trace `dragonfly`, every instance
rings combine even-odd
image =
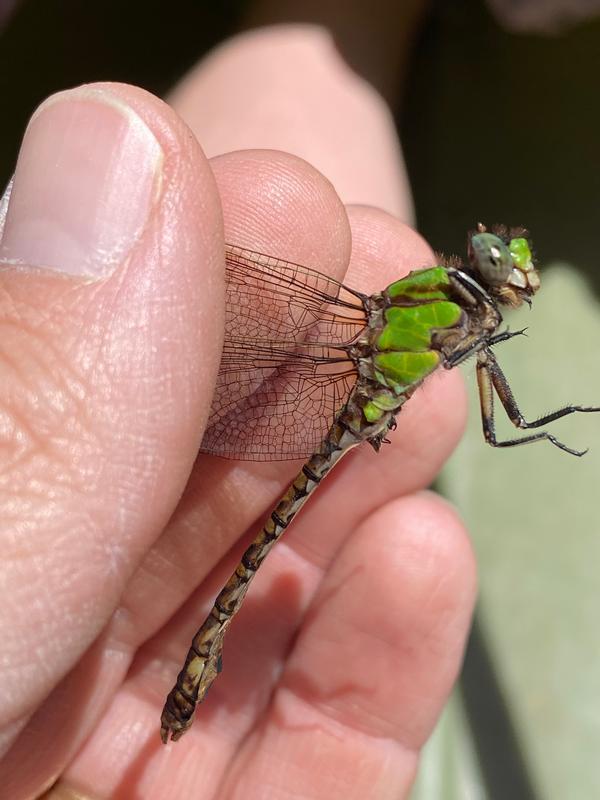
[[[450,369],[475,356],[483,435],[490,446],[504,448],[544,441],[576,457],[587,452],[567,446],[542,427],[576,412],[599,412],[600,407],[568,405],[527,422],[494,355],[493,347],[525,332],[502,330],[502,309],[530,305],[541,284],[527,229],[479,225],[467,235],[467,260],[440,258],[438,265],[415,270],[369,297],[312,269],[236,246],[226,246],[226,299],[225,342],[208,426],[200,450],[231,459],[262,460],[307,459],[284,493],[216,599],[210,613],[194,637],[183,666],[166,701],[161,718],[161,741],[178,740],[191,726],[194,713],[221,670],[224,637],[264,559],[325,476],[347,452],[366,441],[378,452],[396,425],[395,417],[427,377],[438,368]],[[494,412],[496,396],[514,427],[530,432],[504,440],[497,439]]]

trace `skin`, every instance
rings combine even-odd
[[[262,144],[260,117],[241,127],[220,100],[235,70],[217,76],[209,63],[193,72],[173,97],[174,110],[138,88],[113,84],[109,90],[133,107],[159,139],[166,159],[156,212],[130,257],[109,279],[91,284],[49,274],[7,269],[1,272],[0,408],[4,421],[0,518],[11,522],[0,531],[3,651],[0,706],[0,783],[14,800],[42,794],[50,798],[391,798],[407,796],[420,753],[444,705],[460,666],[475,595],[475,561],[464,529],[447,503],[426,490],[461,435],[465,411],[463,388],[457,373],[435,374],[403,410],[391,443],[377,455],[367,445],[350,454],[325,482],[267,560],[225,642],[224,669],[183,740],[164,748],[158,737],[160,711],[194,631],[258,523],[298,468],[299,463],[239,463],[196,454],[209,411],[222,331],[223,242],[227,240],[313,266],[363,291],[375,291],[413,268],[433,263],[431,249],[397,216],[410,216],[409,192],[385,105],[343,66],[320,31],[302,33],[308,46],[286,78],[298,93],[314,92],[322,117],[302,155],[329,176],[292,154],[239,149]],[[246,63],[247,94],[261,93],[265,143],[290,150],[302,132],[270,117],[281,101],[251,57]],[[327,117],[358,142],[389,142],[377,153],[365,147],[359,171],[352,146],[348,157]],[[73,375],[79,379],[85,402],[72,396]],[[229,136],[220,150],[212,125]],[[292,31],[267,32],[277,45]],[[209,162],[182,119],[206,145]],[[349,201],[385,205],[392,214]],[[99,359],[111,374],[86,366]],[[25,455],[17,431],[28,432]],[[312,68],[328,76],[315,84]],[[43,399],[32,406],[27,389]]]

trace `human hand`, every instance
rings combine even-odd
[[[258,523],[297,468],[296,464],[240,464],[196,455],[209,409],[222,329],[223,210],[226,239],[327,271],[361,290],[374,291],[432,256],[418,236],[390,216],[367,207],[345,208],[329,183],[302,160],[274,152],[229,153],[207,163],[191,135],[167,106],[130,86],[84,87],[45,107],[32,126],[20,161],[2,245],[3,256],[61,271],[3,270],[2,405],[6,434],[2,504],[4,700],[2,706],[4,756],[0,780],[11,798],[34,796],[60,775],[55,797],[161,797],[279,797],[287,788],[309,797],[395,797],[407,792],[419,750],[435,722],[458,669],[474,595],[473,561],[463,530],[446,503],[420,490],[431,481],[461,432],[463,405],[461,384],[453,374],[436,377],[402,411],[393,444],[377,455],[367,447],[350,456],[325,482],[263,567],[225,643],[225,668],[185,739],[164,749],[158,737],[159,712],[196,626],[237,559],[228,549]],[[84,265],[84,276],[64,277]]]

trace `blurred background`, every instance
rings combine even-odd
[[[465,233],[478,220],[527,225],[533,233],[545,289],[536,299],[533,317],[523,310],[512,326],[531,325],[527,336],[497,351],[521,407],[529,419],[567,403],[600,404],[600,254],[600,10],[598,2],[464,0],[460,3],[370,0],[370,25],[360,29],[347,4],[328,2],[291,3],[244,0],[201,3],[188,0],[82,3],[75,0],[0,0],[0,83],[5,108],[0,127],[0,183],[6,183],[13,170],[22,133],[33,108],[50,93],[87,81],[116,80],[138,84],[161,96],[215,44],[244,28],[286,20],[328,24],[349,64],[383,94],[395,116],[414,195],[418,230],[440,251],[463,253]],[[584,415],[557,423],[556,435],[573,446],[591,446],[583,460],[543,445],[496,452],[482,444],[473,365],[464,370],[473,401],[468,434],[438,480],[437,489],[457,505],[472,534],[480,567],[480,601],[460,683],[425,753],[412,800],[596,800],[600,795],[600,533],[595,494],[600,485],[600,419]],[[378,48],[360,46],[365,37],[385,37],[386,60],[377,57]],[[499,412],[499,433],[511,433]]]

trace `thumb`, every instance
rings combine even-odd
[[[10,195],[2,204],[4,224],[0,246],[0,581],[0,627],[2,639],[0,722],[6,744],[27,720],[28,716],[78,659],[106,622],[136,564],[158,535],[181,494],[198,449],[218,366],[223,249],[220,205],[210,169],[194,138],[170,108],[140,89],[100,83],[51,96],[34,114],[24,138]]]

